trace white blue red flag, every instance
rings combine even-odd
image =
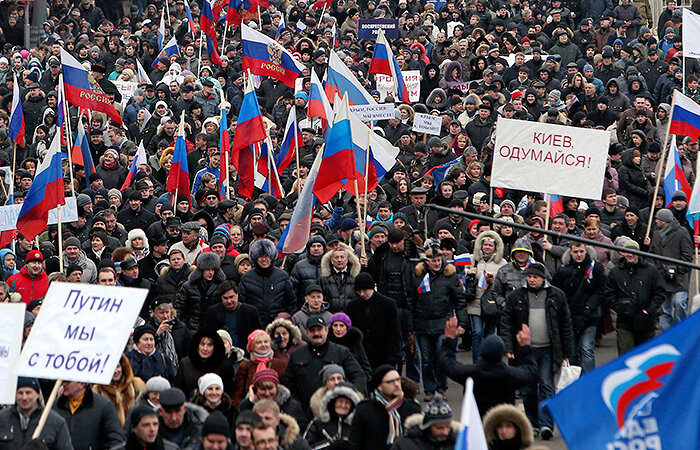
[[[430,275],[429,273],[424,276],[416,291],[420,294],[427,293],[431,292],[431,284]]]
[[[214,6],[215,0],[204,0],[203,2],[202,13],[200,19],[200,28],[204,33],[206,37],[207,47],[210,58],[213,64],[222,65],[223,63],[218,53],[217,46],[217,39],[216,28],[218,21],[218,16],[215,15],[214,10]]]
[[[147,155],[142,140],[139,145],[138,149],[126,178],[120,190],[124,191],[123,190],[129,187],[133,178],[139,170],[139,165],[148,165],[148,160]]]
[[[250,70],[252,74],[263,76],[269,76],[278,80],[289,87],[294,89],[295,81],[305,68],[303,64],[295,59],[289,51],[284,48],[275,40],[251,28],[244,24],[241,25],[242,47],[242,67],[244,71]]]
[[[26,130],[20,92],[16,75],[13,71],[14,80],[13,87],[13,92],[9,123],[8,126],[8,136],[20,146],[24,146],[25,130]]]
[[[332,108],[328,98],[315,70],[312,70],[309,92],[307,114],[308,117],[320,117],[322,128],[325,139],[328,139],[332,125],[334,117]]]
[[[671,119],[669,133],[689,136],[693,141],[697,141],[700,136],[700,105],[677,90],[673,90],[673,109],[671,112]]]
[[[454,266],[461,267],[468,266],[472,264],[471,255],[467,253],[463,253],[455,256],[453,262]]]
[[[488,447],[485,436],[482,422],[473,392],[473,378],[467,378],[461,410],[460,429],[455,447],[455,450],[488,450]]]
[[[251,81],[247,80],[245,84],[245,90],[232,145],[231,160],[239,175],[238,193],[247,198],[252,198],[255,186],[255,151],[254,147],[263,141],[267,135],[256,93],[253,89]]]
[[[666,206],[670,207],[672,203],[672,196],[674,192],[680,190],[685,193],[687,199],[691,199],[692,194],[692,190],[688,182],[681,164],[680,158],[676,144],[676,135],[671,136],[671,143],[668,152],[663,183],[666,201]]]
[[[186,139],[185,134],[184,121],[185,111],[182,112],[174,149],[171,168],[167,180],[166,189],[175,196],[176,193],[188,193],[190,190],[190,184],[188,164]]]
[[[188,31],[194,34],[196,32],[195,25],[189,4],[188,0],[184,0],[185,10],[186,14],[186,18],[188,25]]]
[[[225,175],[229,173],[229,166],[231,151],[230,141],[228,127],[228,123],[226,114],[226,110],[222,107],[221,112],[221,118],[219,126],[220,136],[220,166],[219,189],[219,194],[221,199],[227,198],[227,197],[230,182]]]
[[[386,38],[384,31],[380,28],[378,33],[373,55],[368,72],[371,73],[388,75],[392,77],[397,100],[405,102],[410,102],[409,94],[397,61]]]
[[[290,110],[285,129],[284,135],[276,161],[277,171],[282,172],[295,160],[297,149],[303,146],[301,132],[296,119],[296,110],[293,106]]]
[[[83,166],[85,170],[86,178],[89,178],[90,175],[95,172],[95,168],[88,141],[81,118],[78,122],[76,134],[71,151],[72,163]]]
[[[367,91],[357,79],[344,62],[340,58],[335,51],[331,51],[330,53],[327,71],[324,83],[324,88],[328,99],[334,99],[337,92],[341,97],[347,93],[348,99],[350,105],[373,105],[377,104],[373,97]]]
[[[159,58],[164,57],[169,59],[171,56],[180,55],[178,44],[174,35],[168,42],[161,50],[157,58],[154,59],[152,66],[153,69],[157,68]]]

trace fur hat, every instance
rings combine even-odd
[[[199,254],[196,260],[196,267],[201,270],[211,269],[218,270],[221,268],[221,260],[219,256],[212,252],[204,252]]]
[[[278,253],[277,249],[273,243],[268,239],[262,239],[252,243],[249,251],[250,259],[253,264],[256,264],[257,259],[261,256],[268,256],[273,262],[277,257]]]
[[[135,238],[141,238],[144,246],[147,250],[149,247],[149,243],[146,234],[143,230],[139,228],[135,228],[128,232],[126,246],[128,248],[132,248],[132,244],[131,241]]]
[[[501,404],[490,409],[483,418],[483,424],[485,435],[487,442],[491,442],[497,438],[496,430],[499,424],[506,422],[512,423],[518,430],[518,434],[520,438],[521,442],[520,448],[528,448],[534,443],[534,438],[532,426],[523,412],[513,405],[507,404]]]

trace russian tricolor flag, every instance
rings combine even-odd
[[[325,92],[328,99],[334,98],[336,93],[342,97],[346,92],[349,99],[349,104],[354,105],[373,105],[377,104],[373,97],[366,90],[352,73],[348,67],[340,58],[335,51],[330,51],[329,61],[324,84]]]
[[[71,55],[65,50],[61,48],[62,71],[66,98],[71,103],[77,106],[96,111],[104,112],[116,123],[121,124],[122,120],[119,114],[110,100],[105,94],[101,87],[87,70]]]
[[[419,285],[416,291],[420,294],[427,293],[431,292],[430,275],[429,273],[425,275],[425,276]]]
[[[482,289],[486,289],[487,288],[486,273],[484,269],[480,275],[477,286]]]
[[[13,88],[13,93],[10,118],[8,126],[8,136],[20,146],[24,146],[25,130],[25,123],[19,88],[16,73],[13,72],[14,79]]]
[[[308,117],[319,117],[321,121],[324,138],[328,139],[334,117],[332,108],[325,91],[317,75],[315,70],[311,70],[311,76],[307,114]]]
[[[139,59],[137,58],[136,60],[139,83],[146,83],[151,84],[152,82],[148,74],[143,67]]]
[[[79,118],[76,134],[71,151],[72,163],[85,167],[86,178],[88,178],[91,174],[95,172],[95,168],[90,149],[88,140],[85,134],[84,127],[81,120]]]
[[[449,168],[455,164],[460,160],[455,158],[455,160],[436,166],[430,169],[425,175],[431,175],[434,179],[434,183],[436,186],[441,183],[444,179]]]
[[[230,0],[229,3],[226,15],[226,22],[229,26],[234,25],[240,25],[242,20],[240,9],[243,5],[243,0]]]
[[[166,29],[165,24],[165,8],[163,8],[162,11],[161,16],[158,33],[157,34],[157,39],[158,49],[162,51],[164,42]]]
[[[139,166],[143,164],[146,165],[148,164],[147,154],[143,145],[143,141],[141,141],[139,145],[138,149],[131,166],[126,178],[120,190],[124,191],[123,190],[129,187],[131,182],[133,178],[139,170]]]
[[[692,191],[682,168],[676,144],[676,137],[674,134],[671,139],[671,143],[667,159],[663,184],[667,204],[666,207],[670,207],[672,203],[672,196],[674,192],[680,190],[684,192],[689,200],[691,199]]]
[[[194,34],[196,32],[193,17],[187,0],[184,0],[185,10],[187,18],[188,26],[189,31]]]
[[[255,186],[255,156],[253,146],[263,141],[267,136],[266,130],[257,97],[250,80],[246,80],[245,90],[232,145],[231,159],[239,174],[238,194],[248,198],[252,198]]]
[[[593,260],[587,270],[585,279],[588,280],[592,280],[593,278],[593,272],[595,264],[595,260]]]
[[[226,173],[227,175],[229,172],[229,164],[231,149],[229,138],[228,125],[227,120],[226,111],[223,107],[221,110],[221,117],[219,129],[220,133],[220,168],[219,191],[220,198],[223,199],[227,198],[228,188]]]
[[[556,215],[564,212],[564,207],[562,197],[558,195],[545,194],[545,200],[549,200],[550,204],[549,214],[550,218],[556,216]]]
[[[276,165],[279,172],[283,172],[291,163],[295,158],[299,146],[303,146],[301,133],[296,118],[296,110],[293,106],[290,110],[287,122],[285,128],[285,132],[283,140],[280,147],[279,153],[276,159]]]
[[[153,69],[157,68],[158,64],[159,57],[165,57],[169,59],[172,56],[176,55],[180,55],[179,48],[175,37],[174,35],[162,49],[158,55],[159,56],[153,60],[152,67]]]
[[[204,33],[206,35],[207,47],[210,58],[213,64],[222,65],[223,63],[218,53],[217,46],[217,37],[216,33],[217,19],[214,14],[214,6],[215,0],[204,0],[200,20],[200,28]]]
[[[357,163],[364,165],[364,160],[356,161],[353,140],[351,118],[347,98],[343,98],[340,104],[330,136],[323,150],[323,159],[315,186],[314,193],[321,203],[327,203],[348,181],[356,179]]]
[[[170,171],[168,175],[166,189],[176,197],[176,193],[184,193],[186,194],[190,192],[190,185],[187,154],[187,147],[185,138],[184,123],[184,118],[185,112],[182,113],[174,148],[172,163]]]
[[[689,136],[693,141],[697,141],[700,136],[700,106],[691,99],[674,89],[674,97],[672,102],[674,106],[671,112],[671,120],[669,134],[674,134]]]
[[[250,70],[252,74],[263,76],[269,76],[280,81],[289,87],[294,88],[296,79],[306,67],[298,61],[285,49],[276,41],[251,28],[244,24],[241,25],[242,47],[242,67],[244,71]]]
[[[319,170],[323,157],[323,153],[319,152],[316,157],[312,166],[305,180],[305,182],[290,221],[284,231],[278,243],[277,247],[280,252],[286,255],[303,251],[309,239],[310,230],[315,200],[313,193]]]
[[[284,195],[283,189],[279,180],[279,176],[275,162],[273,147],[269,136],[263,142],[260,147],[260,154],[256,163],[255,186],[263,191],[281,199]]]
[[[56,133],[45,157],[37,169],[35,178],[26,196],[17,220],[17,230],[28,240],[32,240],[47,227],[49,211],[57,206],[65,204],[64,186],[62,160],[68,156],[60,150],[60,140],[59,133]]]
[[[276,32],[275,39],[276,40],[279,38],[282,32],[282,31],[286,26],[284,18],[284,14],[280,17],[280,21]],[[231,0],[234,1],[236,0]]]
[[[453,262],[454,266],[461,267],[468,266],[472,264],[471,255],[467,253],[462,253],[464,254],[456,255]]]
[[[385,36],[383,29],[379,28],[378,35],[371,63],[369,69],[369,73],[382,74],[391,76],[394,81],[394,85],[398,100],[405,102],[410,102],[409,95],[400,69],[397,61]]]

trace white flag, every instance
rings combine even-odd
[[[696,37],[700,35],[700,15],[693,12],[688,8],[683,8],[683,31],[682,35],[683,39],[682,45],[684,57],[691,57],[696,58],[700,57],[700,40]]]
[[[472,378],[468,378],[465,387],[465,391],[461,411],[460,430],[455,447],[456,450],[488,450],[488,448],[480,415],[473,393],[473,382]]]

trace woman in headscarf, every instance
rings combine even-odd
[[[263,330],[258,329],[252,332],[248,337],[247,351],[250,353],[250,360],[242,362],[237,371],[233,383],[232,403],[236,408],[245,396],[253,381],[253,377],[257,371],[265,369],[274,369],[278,374],[281,379],[288,361],[275,357],[271,345],[271,340],[270,335]]]
[[[191,398],[198,387],[198,381],[201,376],[207,373],[218,372],[220,366],[225,356],[225,347],[222,339],[215,331],[203,329],[199,329],[191,339],[188,355],[182,359],[176,380],[174,385],[183,390],[187,398]]]

